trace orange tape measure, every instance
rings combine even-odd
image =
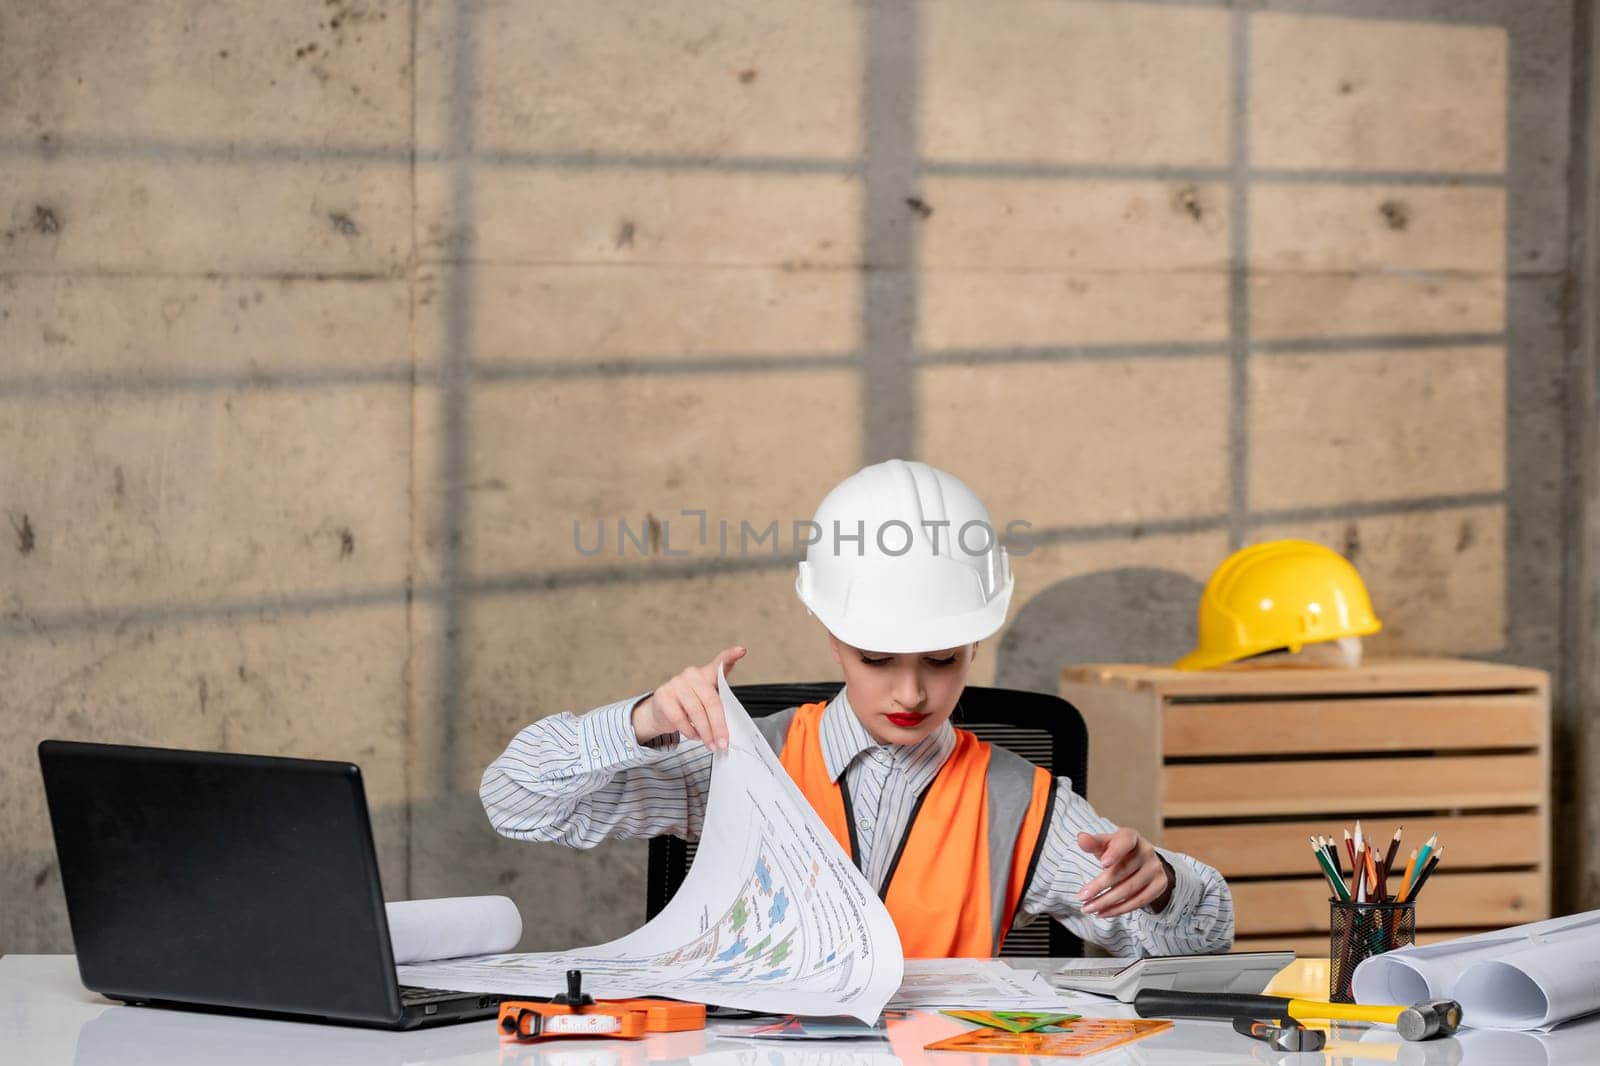
[[[616,1009],[597,1004],[575,1011],[564,1005],[519,1001],[504,1001],[500,1004],[499,1029],[504,1040],[527,1041],[551,1037],[611,1037],[629,1039],[641,1037],[647,1032],[645,1012],[625,1009]]]
[[[507,1000],[501,1002],[497,1025],[504,1041],[527,1042],[546,1038],[567,1037],[604,1037],[635,1039],[650,1033],[678,1032],[705,1028],[706,1009],[703,1004],[644,998],[596,1001],[581,991],[581,973],[575,970],[567,972],[568,992],[548,1002]]]

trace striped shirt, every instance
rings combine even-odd
[[[577,716],[567,713],[550,716],[523,729],[484,773],[479,796],[496,831],[511,838],[590,848],[609,838],[674,835],[695,841],[700,835],[710,787],[712,754],[699,742],[681,742],[675,733],[640,745],[633,728],[631,711],[646,693]],[[1037,868],[1019,906],[1018,926],[1047,914],[1084,939],[1120,956],[1225,952],[1232,945],[1234,922],[1231,894],[1223,878],[1211,867],[1180,853],[1157,849],[1169,862],[1175,878],[1170,904],[1159,914],[1144,909],[1111,919],[1084,914],[1076,893],[1100,872],[1099,862],[1077,846],[1078,832],[1105,833],[1116,830],[1062,779]],[[881,745],[866,732],[842,690],[824,711],[820,733],[825,768],[835,782],[842,774],[852,797],[860,866],[867,881],[880,891],[898,842],[907,829],[915,803],[953,750],[956,733],[948,721],[914,745]]]

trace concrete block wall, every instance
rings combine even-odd
[[[1053,690],[1060,665],[1087,658],[1166,659],[1184,648],[1198,585],[1232,546],[1268,536],[1306,535],[1340,547],[1362,568],[1387,627],[1373,651],[1484,655],[1561,671],[1562,384],[1571,18],[1566,2],[1094,2],[890,0],[760,4],[326,0],[120,6],[67,1],[0,12],[0,492],[9,538],[0,550],[0,952],[70,948],[32,748],[52,736],[347,758],[363,764],[389,896],[505,891],[532,916],[525,948],[562,947],[621,935],[643,918],[643,844],[623,841],[584,854],[496,839],[474,794],[481,769],[528,720],[640,692],[735,641],[752,648],[736,679],[831,677],[823,637],[792,596],[792,524],[861,463],[907,454],[950,468],[979,488],[998,520],[1033,523],[1009,629],[985,647],[974,680]],[[779,536],[738,550],[740,523]]]

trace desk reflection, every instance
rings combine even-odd
[[[79,1030],[73,1066],[282,1066],[286,1063],[367,1064],[374,1066],[410,1066],[471,1061],[475,1053],[491,1062],[498,1037],[487,1020],[411,1032],[395,1032],[181,1010],[114,1005],[83,1024]]]
[[[81,1024],[76,1043],[74,1066],[280,1066],[284,1063],[377,1066],[1066,1066],[1075,1060],[1044,1057],[991,1056],[924,1051],[925,1044],[964,1030],[965,1025],[940,1015],[920,1012],[890,1023],[888,1037],[829,1041],[757,1041],[732,1034],[745,1023],[719,1022],[707,1031],[655,1035],[643,1041],[548,1041],[503,1045],[489,1020],[403,1033],[193,1012],[119,1006],[109,1008]],[[1391,1030],[1348,1025],[1332,1026],[1328,1045],[1320,1052],[1287,1054],[1238,1035],[1226,1022],[1185,1021],[1155,1036],[1081,1060],[1094,1066],[1175,1066],[1196,1063],[1217,1066],[1370,1066],[1379,1062],[1399,1066],[1575,1066],[1600,1061],[1600,1020],[1573,1024],[1550,1034],[1467,1030],[1450,1039],[1408,1043]]]
[[[658,1034],[643,1041],[539,1041],[524,1044],[508,1043],[500,1045],[497,1066],[664,1066],[702,1061],[707,1058],[708,1035],[704,1030],[678,1033]]]

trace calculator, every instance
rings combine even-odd
[[[1259,994],[1275,975],[1295,959],[1294,951],[1267,951],[1204,955],[1151,956],[1137,959],[1073,959],[1045,972],[1046,979],[1057,987],[1115,997],[1122,1002],[1131,1002],[1139,990],[1148,988],[1170,990]]]

